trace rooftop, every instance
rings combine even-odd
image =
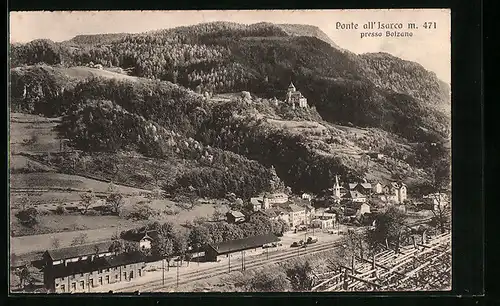
[[[304,211],[304,207],[299,206],[295,204],[288,204],[288,209],[293,212],[295,212]]]
[[[263,200],[261,199],[263,198],[258,197],[254,197],[250,199],[251,204],[254,205],[261,205]]]
[[[230,211],[227,213],[231,215],[235,218],[238,218],[245,217],[245,215],[239,211]]]
[[[72,275],[80,273],[85,273],[102,269],[112,268],[114,267],[141,262],[144,262],[146,258],[141,252],[133,252],[131,253],[124,253],[113,256],[105,257],[100,257],[95,259],[91,261],[81,261],[69,263],[66,265],[56,265],[51,267],[51,274],[55,277],[63,277]]]
[[[274,242],[280,241],[279,238],[272,234],[262,235],[249,237],[241,239],[234,240],[217,243],[209,244],[209,246],[213,249],[219,254],[223,254],[240,251],[257,247],[261,247],[262,245]]]
[[[156,239],[158,236],[158,234],[156,230],[152,230],[152,231],[143,232],[133,233],[127,233],[123,238],[128,241],[133,241],[138,242],[145,238],[147,239],[148,238],[152,240]]]
[[[98,253],[104,253],[108,252],[111,245],[113,241],[109,240],[111,241],[107,241],[96,243],[80,245],[58,249],[48,250],[45,252],[54,260],[58,260],[78,257],[83,256],[92,255]]]
[[[355,190],[351,191],[350,194],[351,198],[355,199],[356,198],[362,198],[366,197],[365,195]]]

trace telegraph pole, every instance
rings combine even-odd
[[[242,272],[244,269],[244,255],[243,251],[241,252],[242,258],[241,256],[242,260],[241,262],[242,264]]]
[[[177,268],[176,283],[176,288],[178,288],[179,284],[179,263],[177,263]]]
[[[228,270],[230,274],[231,271],[230,260],[231,254],[230,253],[228,255],[229,261]]]
[[[307,228],[304,235],[305,235],[304,243],[306,249],[307,247]]]
[[[162,285],[165,285],[165,275],[164,262],[164,258],[162,258]]]

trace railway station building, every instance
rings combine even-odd
[[[280,239],[273,234],[262,235],[249,237],[241,239],[234,240],[217,243],[208,244],[205,249],[205,257],[206,261],[218,261],[224,258],[232,257],[233,254],[237,256],[240,252],[244,251],[246,254],[257,253],[262,250],[269,247],[277,247],[279,243]]]

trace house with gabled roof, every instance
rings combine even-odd
[[[128,233],[126,237],[123,237],[124,239],[125,240],[133,243],[136,244],[139,249],[144,250],[151,249],[151,245],[154,241],[158,239],[158,233],[155,229],[150,231],[141,232],[135,233]]]
[[[383,191],[387,198],[387,201],[397,203],[397,204],[402,203],[407,199],[407,185],[401,182],[392,182],[384,186]]]
[[[240,223],[245,221],[245,215],[239,211],[230,210],[230,211],[226,213],[226,219],[228,223]]]

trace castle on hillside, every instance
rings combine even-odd
[[[300,91],[297,91],[293,83],[291,82],[288,88],[286,100],[286,102],[291,105],[294,110],[297,104],[298,106],[299,107],[304,108],[308,106],[307,102],[307,98],[304,97]]]

